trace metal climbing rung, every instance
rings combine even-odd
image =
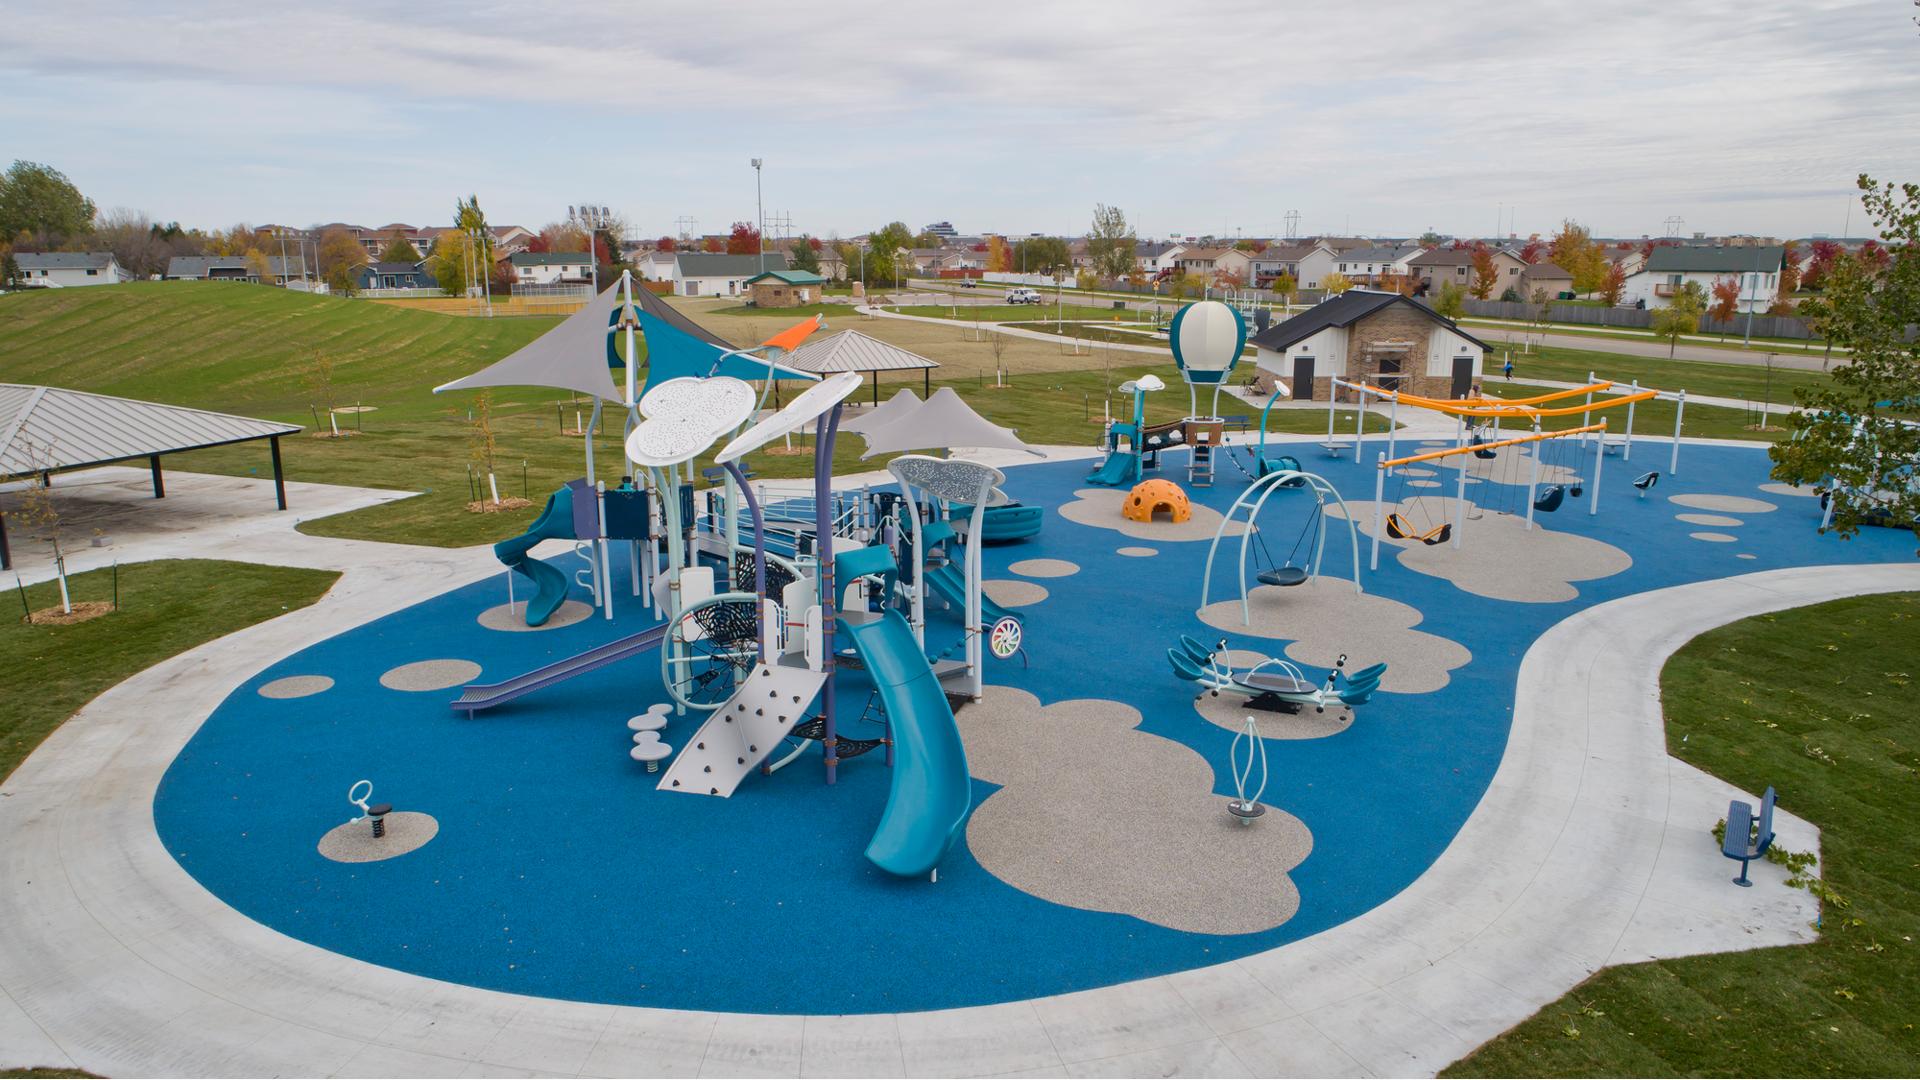
[[[825,683],[826,673],[799,665],[758,663],[737,691],[685,743],[657,786],[662,790],[729,797],[740,782],[774,750],[793,727],[806,718],[808,708]]]

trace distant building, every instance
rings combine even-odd
[[[1252,283],[1266,288],[1282,274],[1291,275],[1299,289],[1319,289],[1323,278],[1335,265],[1336,250],[1321,242],[1316,241],[1307,243],[1275,244],[1252,257]]]
[[[440,287],[437,280],[422,261],[418,263],[402,262],[375,262],[361,266],[355,273],[357,288],[364,292],[375,292],[390,289],[436,289]]]
[[[1417,279],[1422,293],[1436,297],[1444,284],[1451,283],[1470,293],[1476,279],[1473,259],[1475,252],[1470,248],[1446,247],[1424,252],[1408,261],[1409,270]],[[1519,277],[1528,265],[1509,249],[1487,249],[1494,266],[1494,280],[1488,299],[1497,299],[1507,287],[1518,288]]]
[[[1387,276],[1409,277],[1411,261],[1426,251],[1420,247],[1398,247],[1376,246],[1337,251],[1334,270],[1356,284],[1378,284]]]
[[[305,277],[305,266],[303,257],[272,255],[265,258],[270,280],[263,282],[257,266],[245,256],[178,256],[170,259],[164,277],[169,280],[191,280],[224,281],[281,285]]]
[[[938,236],[945,240],[951,240],[958,235],[953,225],[945,220],[929,224],[923,229],[923,233]]]
[[[672,281],[675,296],[744,296],[746,281],[766,271],[788,269],[785,253],[769,252],[762,256],[758,254],[734,255],[730,254],[675,252],[673,261],[662,280]]]
[[[1362,381],[1423,396],[1442,398],[1467,396],[1482,373],[1487,345],[1432,309],[1396,293],[1353,288],[1252,336],[1262,392],[1270,391],[1275,379],[1287,383],[1295,400],[1326,400],[1332,392],[1331,380]]]
[[[819,302],[827,279],[813,272],[787,269],[770,271],[750,277],[745,283],[748,290],[749,303],[756,307],[769,308],[798,307]]]
[[[21,253],[13,256],[27,287],[53,288],[76,287],[117,284],[134,279],[133,275],[121,267],[112,252],[87,253]]]
[[[587,283],[593,281],[594,271],[592,257],[586,252],[558,253],[538,253],[522,251],[509,256],[508,260],[515,284],[540,285]]]
[[[1544,261],[1525,266],[1515,287],[1523,301],[1530,302],[1542,294],[1549,300],[1574,298],[1574,286],[1572,274],[1555,263]]]
[[[1762,313],[1776,300],[1784,257],[1783,246],[1657,246],[1648,257],[1643,269],[1628,278],[1624,295],[1626,303],[1644,303],[1647,308],[1663,308],[1689,282],[1697,282],[1710,299],[1713,285],[1723,279],[1736,279],[1741,285],[1736,311]]]

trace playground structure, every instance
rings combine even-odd
[[[1345,655],[1341,656],[1322,682],[1311,681],[1298,666],[1278,657],[1265,658],[1244,671],[1236,671],[1226,662],[1227,643],[1223,640],[1211,651],[1188,635],[1181,635],[1177,645],[1167,650],[1167,656],[1177,677],[1199,685],[1203,692],[1217,697],[1223,694],[1245,698],[1246,707],[1263,711],[1296,714],[1308,707],[1319,713],[1334,705],[1355,708],[1369,702],[1388,669],[1384,662],[1350,673],[1345,672]]]
[[[1150,524],[1158,513],[1166,513],[1173,523],[1183,523],[1191,518],[1191,505],[1187,495],[1172,481],[1156,478],[1140,482],[1129,493],[1122,505],[1122,515],[1126,519]]]
[[[1191,449],[1187,481],[1194,486],[1212,486],[1216,450],[1223,448],[1225,422],[1218,412],[1218,396],[1239,360],[1247,338],[1246,324],[1239,312],[1222,301],[1210,300],[1187,305],[1177,311],[1169,327],[1169,343],[1178,369],[1189,390],[1189,414],[1179,420],[1152,426],[1145,425],[1145,394],[1166,387],[1158,377],[1150,375],[1121,384],[1120,391],[1133,393],[1134,405],[1131,421],[1110,421],[1102,438],[1109,455],[1088,477],[1088,482],[1115,487],[1139,484],[1144,470],[1158,466],[1158,451],[1184,445]],[[1197,403],[1202,386],[1211,390],[1208,410],[1202,414]]]
[[[1332,497],[1348,527],[1352,560],[1352,577],[1355,594],[1363,592],[1360,576],[1358,535],[1352,516],[1338,490],[1323,477],[1312,473],[1282,470],[1262,476],[1239,495],[1222,520],[1211,541],[1202,577],[1201,607],[1208,605],[1214,561],[1218,547],[1230,524],[1240,519],[1241,509],[1247,510],[1240,545],[1237,579],[1244,624],[1251,624],[1251,614],[1248,599],[1247,566],[1250,544],[1258,544],[1267,564],[1256,569],[1256,582],[1279,587],[1300,586],[1319,574],[1325,547],[1328,497]],[[1310,492],[1314,501],[1311,510],[1284,563],[1274,564],[1258,522],[1259,513],[1275,492],[1285,490]],[[1310,534],[1313,538],[1310,548],[1310,568],[1298,562],[1299,548]]]

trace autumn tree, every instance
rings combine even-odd
[[[1800,410],[1792,415],[1792,434],[1769,449],[1776,481],[1821,487],[1831,501],[1833,530],[1850,537],[1862,524],[1889,524],[1913,529],[1920,520],[1920,487],[1914,480],[1913,463],[1920,460],[1920,428],[1909,420],[1920,397],[1920,342],[1909,337],[1909,328],[1920,321],[1920,185],[1883,183],[1862,175],[1858,182],[1868,217],[1891,246],[1884,269],[1877,273],[1861,260],[1835,260],[1823,295],[1800,305],[1834,344],[1850,349],[1850,361],[1833,369],[1830,382],[1797,391]]]
[[[791,243],[787,254],[788,268],[816,274],[820,273],[819,241],[803,233]]]
[[[418,264],[422,259],[422,255],[402,231],[394,230],[389,234],[380,254],[380,261],[384,262]]]
[[[1654,337],[1669,341],[1671,359],[1680,337],[1696,332],[1707,302],[1705,291],[1697,281],[1687,281],[1670,299],[1668,305],[1654,312],[1651,319],[1651,327]]]
[[[541,245],[540,250],[555,253],[586,253],[589,249],[589,239],[585,230],[570,222],[551,222],[541,228],[536,241]]]
[[[1493,254],[1483,245],[1475,247],[1471,256],[1474,275],[1471,287],[1471,294],[1474,298],[1484,301],[1490,299],[1493,289],[1498,283],[1498,270]]]
[[[474,246],[470,238],[461,232],[450,230],[441,234],[435,243],[428,262],[428,268],[443,291],[452,296],[465,296],[477,281],[473,273],[472,255]]]
[[[1289,306],[1298,291],[1298,280],[1292,273],[1282,272],[1274,277],[1269,287],[1272,292],[1281,297]]]
[[[1740,281],[1735,278],[1717,278],[1711,289],[1711,302],[1707,312],[1711,318],[1724,324],[1732,320],[1737,313],[1741,294]],[[1726,337],[1724,325],[1722,331],[1722,338]]]
[[[1088,254],[1094,271],[1101,276],[1111,279],[1123,278],[1134,268],[1136,237],[1121,208],[1096,203],[1088,239]]]
[[[276,279],[273,262],[263,250],[256,246],[245,250],[244,255],[250,275],[262,284],[276,284]]]
[[[701,243],[701,250],[706,253],[725,253],[728,244],[727,238],[714,235],[703,236]]]
[[[0,237],[9,239],[25,233],[34,245],[47,249],[88,234],[97,209],[62,172],[47,165],[17,159],[0,178]]]
[[[762,233],[747,222],[742,221],[734,223],[726,240],[725,250],[727,254],[741,255],[748,254],[759,254]]]
[[[1324,291],[1329,295],[1337,295],[1354,288],[1354,283],[1345,275],[1334,271],[1324,276],[1321,283]]]
[[[477,195],[470,195],[466,200],[457,200],[454,221],[455,228],[475,238],[471,243],[478,261],[477,266],[483,275],[493,262],[493,238],[484,213],[478,204]]]
[[[1607,273],[1599,288],[1599,299],[1608,306],[1617,306],[1622,302],[1627,275],[1623,266],[1619,263],[1610,263]]]
[[[1009,272],[1012,268],[1012,249],[1004,237],[996,235],[988,237],[987,246],[986,270],[996,272]]]
[[[351,296],[358,288],[358,270],[368,262],[365,248],[352,234],[343,229],[329,229],[321,235],[316,249],[317,273],[334,293]]]
[[[1518,252],[1518,257],[1523,261],[1530,264],[1539,263],[1545,255],[1547,250],[1546,245],[1541,239],[1538,233],[1530,235],[1529,239]]]
[[[670,253],[677,251],[678,243],[673,237],[664,235],[655,240],[655,250]]]
[[[1778,296],[1783,302],[1799,289],[1800,271],[1798,260],[1798,244],[1792,240],[1787,240],[1783,246],[1783,259],[1778,281]]]
[[[1836,242],[1829,240],[1814,240],[1810,246],[1809,260],[1801,275],[1800,287],[1809,290],[1819,290],[1824,288],[1826,276],[1836,260],[1844,253],[1844,249]]]
[[[1604,282],[1609,264],[1602,245],[1594,241],[1588,228],[1570,219],[1564,219],[1560,229],[1549,243],[1548,250],[1552,262],[1566,270],[1572,278],[1574,291],[1579,294],[1589,294],[1599,289]]]
[[[100,212],[93,225],[88,244],[93,250],[111,251],[120,265],[138,277],[145,277],[163,272],[170,253],[169,243],[144,213],[122,207]]]
[[[1449,281],[1443,283],[1434,304],[1434,311],[1447,318],[1457,320],[1465,315],[1464,303],[1465,293],[1461,287],[1453,282]]]

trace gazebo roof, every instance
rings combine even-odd
[[[938,363],[910,351],[850,329],[805,344],[796,349],[782,361],[786,366],[817,374],[929,369],[940,367]]]
[[[184,407],[38,385],[0,384],[0,475],[21,476],[287,435],[302,431],[300,426]]]

